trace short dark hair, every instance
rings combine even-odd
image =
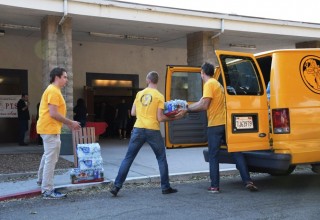
[[[51,70],[50,75],[50,83],[53,83],[55,80],[56,75],[57,77],[61,78],[61,77],[63,74],[63,72],[68,72],[63,68],[59,67],[55,67],[55,68]]]
[[[214,65],[208,62],[205,62],[201,67],[202,70],[207,76],[211,76],[211,78],[214,74]]]
[[[148,73],[147,78],[148,79],[154,84],[157,84],[158,82],[159,76],[157,72],[156,71],[152,71]]]

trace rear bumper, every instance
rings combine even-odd
[[[246,159],[246,161],[250,171],[266,172],[269,170],[288,170],[288,169],[291,164],[291,155],[289,154],[276,154],[271,151],[251,151],[249,152],[243,152],[244,155]],[[219,155],[219,163],[235,164],[235,163],[230,153],[228,153],[226,149],[221,149]],[[208,162],[208,150],[204,150],[203,152],[205,161]]]

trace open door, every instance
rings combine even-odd
[[[207,145],[207,135],[206,131],[207,127],[207,122],[206,111],[201,112],[189,113],[185,118],[178,120],[165,123],[165,141],[167,148],[189,147],[192,146],[203,146]],[[177,99],[186,100],[190,104],[199,100],[202,96],[202,89],[203,85],[200,73],[200,67],[174,66],[167,66],[165,97],[166,101]]]
[[[217,56],[225,90],[226,98],[226,111],[227,115],[226,128],[226,140],[229,152],[243,151],[262,150],[270,149],[269,140],[269,120],[267,98],[264,80],[257,62],[252,54],[226,51],[216,51]]]

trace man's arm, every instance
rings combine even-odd
[[[58,107],[55,105],[49,104],[49,112],[51,117],[56,120],[62,122],[62,123],[67,125],[71,130],[77,130],[81,127],[79,122],[71,120],[61,115],[58,111]]]
[[[182,114],[177,113],[177,114],[171,117],[169,117],[163,114],[163,109],[158,108],[157,115],[157,120],[160,122],[171,121],[183,118],[185,116]],[[180,109],[179,112],[181,111]]]
[[[189,112],[193,112],[206,111],[209,107],[211,102],[211,98],[206,97],[204,98],[202,97],[199,101],[188,106],[187,110],[182,110],[175,116],[178,117],[183,117]]]
[[[21,110],[22,111],[24,111],[28,109],[29,104],[29,102],[27,102],[28,104],[25,104],[25,101],[19,100],[18,105],[17,103],[17,108]]]
[[[134,103],[132,106],[131,112],[131,116],[136,116],[136,107]]]
[[[192,111],[196,112],[200,111],[204,111],[208,109],[211,102],[211,98],[206,97],[202,97],[199,101],[190,105],[189,105],[187,110],[192,112]]]

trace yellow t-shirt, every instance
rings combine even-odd
[[[222,125],[224,125],[226,120],[225,103],[225,97],[224,90],[222,86],[216,79],[212,78],[211,78],[204,84],[203,95],[204,98],[211,98],[211,102],[208,109],[207,108],[208,127]]]
[[[66,104],[64,99],[59,88],[51,84],[47,88],[44,92],[42,96],[39,108],[39,119],[37,122],[37,133],[40,134],[60,134],[63,123],[56,120],[51,117],[49,111],[49,103],[58,107],[58,112],[65,117],[66,115]]]
[[[137,93],[134,103],[136,107],[136,115],[137,119],[135,123],[134,127],[141,128],[143,128],[155,130],[160,130],[160,124],[158,120],[157,119],[157,114],[158,108],[163,109],[164,109],[164,97],[158,90],[150,88],[145,88],[145,89]]]

